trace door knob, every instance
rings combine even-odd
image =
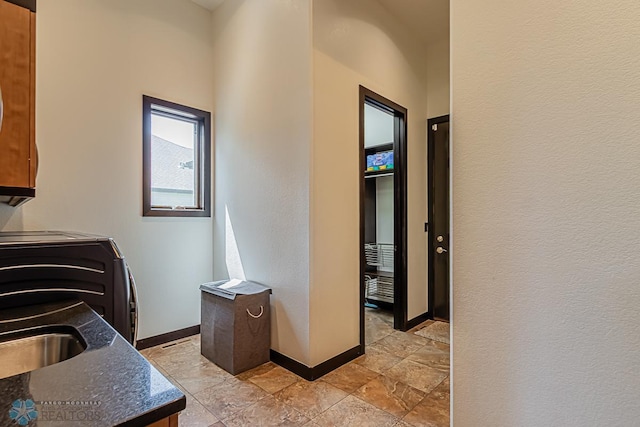
[[[437,253],[440,254],[448,252],[447,250],[442,247],[437,247],[436,250]]]
[[[443,242],[444,241],[444,237],[442,235],[438,235],[440,236],[437,236],[436,240],[439,242]]]

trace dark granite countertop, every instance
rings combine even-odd
[[[0,427],[20,425],[9,412],[13,406],[19,406],[30,399],[35,405],[37,416],[24,425],[41,427],[84,426],[145,426],[185,409],[186,397],[151,365],[124,339],[83,302],[68,301],[0,311],[0,342],[20,331],[43,327],[55,330],[75,328],[88,347],[85,351],[70,359],[39,369],[0,380]]]

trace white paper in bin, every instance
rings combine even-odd
[[[255,282],[249,281],[244,281],[237,279],[227,280],[205,283],[200,286],[200,290],[205,292],[232,300],[236,299],[236,295],[249,295],[258,294],[267,291],[271,294],[272,293],[272,289]]]

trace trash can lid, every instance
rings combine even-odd
[[[205,283],[200,286],[200,290],[212,294],[224,297],[228,299],[235,299],[236,295],[247,295],[258,294],[267,291],[271,294],[272,292],[271,288],[265,286],[255,282],[236,279],[226,280]]]

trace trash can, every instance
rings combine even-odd
[[[201,294],[201,354],[228,372],[234,375],[268,362],[270,358],[270,307],[269,302],[271,289],[257,283],[249,281],[232,280],[206,283],[200,286]]]

